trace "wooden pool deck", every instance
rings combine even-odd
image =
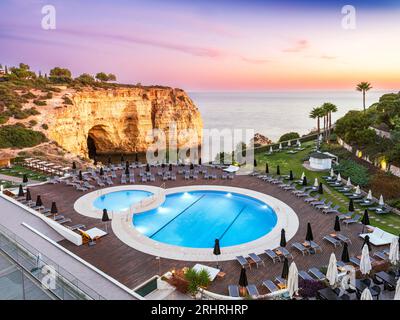
[[[294,257],[298,270],[307,270],[312,267],[320,267],[328,264],[330,254],[334,251],[339,261],[343,247],[337,248],[323,240],[324,236],[333,232],[334,221],[335,215],[325,215],[288,192],[252,176],[237,176],[232,180],[205,180],[200,177],[198,180],[184,180],[182,175],[177,175],[177,181],[165,181],[165,187],[168,188],[189,185],[224,185],[250,189],[270,195],[279,199],[292,207],[299,217],[300,224],[296,235],[288,242],[287,247]],[[158,261],[155,257],[134,249],[125,244],[114,235],[109,224],[107,230],[109,234],[92,246],[85,245],[78,247],[65,240],[59,242],[63,246],[130,288],[134,288],[151,277],[159,273],[159,268],[163,274],[171,269],[194,266],[195,262],[180,261],[162,258]],[[65,184],[47,184],[30,188],[32,199],[36,199],[36,195],[40,194],[45,207],[50,207],[52,201],[56,201],[59,213],[72,219],[70,225],[82,223],[88,228],[97,227],[104,229],[105,225],[101,220],[85,217],[74,211],[73,207],[74,202],[84,194]],[[264,254],[259,256],[265,261],[265,266],[253,267],[247,272],[249,284],[256,284],[261,294],[269,293],[261,284],[263,280],[269,279],[274,280],[275,277],[280,275],[282,270],[282,263],[274,263]],[[226,277],[215,279],[209,288],[211,292],[228,295],[227,287],[231,284],[237,284],[240,272],[240,264],[236,261],[226,261],[221,264]],[[291,248],[291,244],[296,241],[304,242],[308,221],[312,224],[314,239],[322,248],[322,253],[304,256]],[[355,224],[348,227],[342,225],[342,233],[348,236],[353,242],[349,247],[350,256],[361,255],[362,239],[358,237],[363,225]],[[155,182],[145,184],[159,186],[164,182],[157,178]],[[205,262],[198,262],[214,267],[215,263]],[[113,181],[118,186],[119,177]]]

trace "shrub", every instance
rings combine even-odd
[[[363,186],[367,185],[369,182],[370,177],[368,173],[368,169],[363,166],[358,164],[352,160],[343,160],[334,168],[339,171],[343,176],[352,178],[351,179],[353,184]]]
[[[35,99],[36,97],[36,95],[30,92],[27,93],[22,95],[23,98],[28,99]]]
[[[0,115],[0,125],[6,123],[8,121],[9,117],[4,115]]]
[[[0,148],[10,148],[15,147],[19,148],[32,147],[46,141],[46,138],[44,134],[40,132],[25,128],[19,125],[9,125],[0,127]]]
[[[318,291],[324,288],[325,286],[322,282],[315,280],[307,280],[299,279],[299,293],[302,297],[307,298],[317,297],[316,296]]]
[[[288,133],[287,133],[283,135],[279,138],[279,142],[291,140],[297,139],[301,136],[296,132],[290,132]]]
[[[33,119],[29,121],[30,128],[31,127],[33,127],[37,125],[37,121]]]
[[[40,100],[34,100],[33,103],[38,106],[45,106],[47,105],[46,101]]]
[[[48,130],[48,125],[44,123],[44,124],[41,125],[41,126],[44,130]]]
[[[73,103],[71,99],[69,97],[65,96],[64,95],[63,100],[66,105],[73,105]]]
[[[378,196],[382,193],[387,200],[400,198],[399,197],[400,183],[400,179],[389,174],[382,173],[378,172],[380,173],[375,174],[371,180],[370,186],[374,194]]]

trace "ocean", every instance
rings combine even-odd
[[[294,131],[301,135],[306,134],[316,127],[316,120],[308,118],[312,108],[320,106],[325,102],[330,102],[338,106],[338,111],[332,117],[333,122],[351,110],[362,110],[362,93],[355,91],[314,91],[270,92],[188,92],[190,96],[202,114],[204,129],[254,129],[255,133],[259,133],[276,142],[282,134]],[[371,90],[366,97],[366,105],[368,106],[378,101],[380,96],[386,93],[397,92],[396,90]]]

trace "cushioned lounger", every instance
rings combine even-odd
[[[273,281],[269,280],[265,280],[261,283],[272,293],[280,290]]]
[[[239,287],[236,285],[229,285],[228,288],[229,295],[232,297],[239,297]]]
[[[312,274],[313,276],[319,280],[323,281],[326,277],[320,270],[314,267],[310,269],[309,270],[308,272]]]

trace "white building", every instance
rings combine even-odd
[[[332,166],[332,162],[333,158],[332,155],[320,152],[315,152],[310,155],[309,163],[311,168],[317,170],[330,170]]]

